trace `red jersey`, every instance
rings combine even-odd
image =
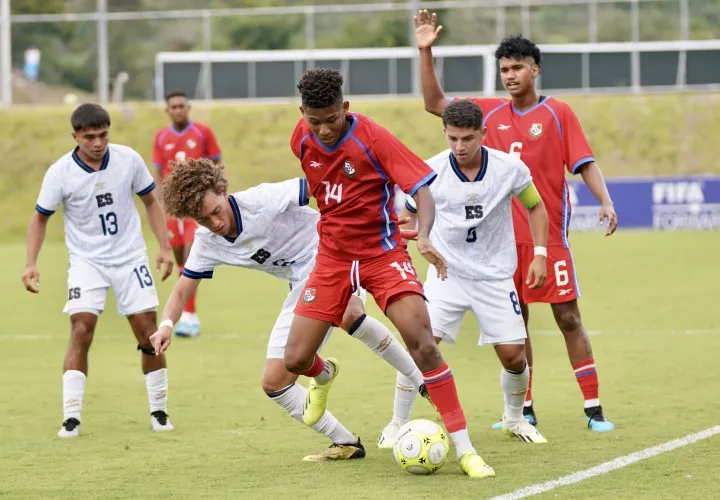
[[[169,164],[172,161],[182,161],[186,159],[209,158],[215,160],[220,158],[221,151],[212,129],[207,125],[191,120],[183,131],[176,131],[171,125],[158,131],[155,136],[152,158],[152,162],[156,167],[160,168],[161,178],[166,177],[172,170]]]
[[[319,252],[327,252],[337,258],[352,260],[361,260],[375,257],[404,244],[399,234],[394,206],[394,185],[398,185],[403,191],[411,196],[424,185],[429,185],[437,174],[420,158],[413,153],[388,131],[365,116],[358,114],[348,114],[347,119],[353,121],[349,129],[334,147],[327,148],[311,131],[303,118],[298,122],[291,139],[291,149],[299,159],[321,214],[318,230],[320,238]]]
[[[488,132],[484,142],[485,146],[516,155],[527,165],[548,212],[549,222],[549,236],[548,245],[569,247],[568,234],[571,212],[569,192],[565,178],[564,167],[574,175],[582,165],[594,161],[593,153],[576,116],[568,104],[553,98],[541,96],[540,101],[537,105],[523,112],[516,109],[507,98],[473,98],[472,100],[481,107]],[[533,245],[526,209],[518,199],[513,198],[513,213],[515,237],[518,244]]]

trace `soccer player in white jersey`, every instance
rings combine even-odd
[[[163,353],[171,341],[172,327],[180,318],[185,303],[197,289],[201,279],[211,279],[217,266],[226,265],[258,270],[288,281],[290,290],[270,334],[264,371],[261,384],[265,393],[295,419],[302,422],[307,390],[296,383],[298,376],[285,368],[284,354],[295,306],[305,288],[305,284],[314,265],[318,244],[317,225],[320,217],[318,212],[307,206],[311,194],[306,180],[297,178],[278,183],[264,184],[232,194],[227,193],[228,183],[223,174],[224,167],[206,159],[189,159],[173,163],[172,171],[162,184],[162,199],[167,213],[173,217],[194,219],[200,225],[181,277],[167,301],[159,329],[150,339],[157,353]],[[352,297],[340,326],[353,337],[360,340],[407,378],[409,385],[427,397],[423,385],[423,377],[409,354],[382,323],[364,314],[365,293],[362,289],[359,294]],[[320,454],[304,457],[305,461],[347,460],[365,457],[364,446],[327,410],[312,429],[327,436],[333,444]]]
[[[528,386],[529,372],[524,349],[526,334],[513,277],[518,264],[511,211],[512,197],[517,196],[528,210],[531,230],[535,247],[535,257],[529,268],[528,282],[532,288],[541,287],[546,278],[546,247],[548,235],[548,217],[542,201],[534,185],[528,168],[518,157],[481,146],[485,132],[481,108],[471,101],[462,100],[449,103],[443,114],[444,131],[450,149],[426,161],[438,175],[430,188],[436,203],[436,220],[430,236],[432,244],[446,257],[449,277],[444,282],[437,278],[437,272],[430,267],[424,287],[434,336],[438,342],[454,343],[466,311],[473,313],[481,329],[479,345],[492,344],[502,365],[500,380],[505,402],[502,426],[506,434],[526,442],[543,443],[547,441],[523,416],[523,406]],[[378,447],[391,448],[400,427],[409,420],[413,401],[405,399],[406,392],[396,389],[394,417],[379,438]],[[411,216],[415,212],[414,201],[408,196],[402,216]],[[398,388],[406,384],[402,374],[398,374]]]
[[[69,251],[68,298],[64,310],[71,320],[71,337],[64,363],[63,386],[64,418],[58,437],[75,437],[79,435],[84,394],[88,369],[88,352],[93,339],[98,317],[104,310],[108,289],[112,287],[117,303],[118,313],[127,317],[138,342],[150,405],[152,431],[173,431],[167,412],[167,373],[165,357],[154,355],[149,338],[156,329],[156,311],[158,301],[141,227],[140,217],[134,204],[133,195],[139,195],[145,206],[149,223],[161,248],[156,258],[156,271],[162,271],[161,279],[165,280],[172,273],[172,263],[162,207],[154,192],[155,182],[140,155],[129,147],[109,143],[110,117],[106,110],[95,104],[83,104],[72,113],[71,122],[77,147],[54,163],[46,172],[28,232],[27,245],[27,263],[23,278],[26,289],[34,294],[39,292],[38,256],[44,239],[49,218],[62,203],[66,244]]]

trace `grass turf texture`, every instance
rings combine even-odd
[[[468,315],[459,337],[459,345],[441,347],[455,375],[472,436],[482,455],[498,471],[495,479],[471,481],[461,475],[454,453],[444,468],[432,477],[415,477],[401,471],[389,452],[377,450],[374,440],[391,415],[395,374],[356,340],[337,330],[323,352],[339,357],[343,368],[330,397],[330,410],[367,443],[368,458],[345,463],[311,464],[299,461],[305,454],[319,452],[328,442],[289,417],[264,395],[259,385],[269,331],[288,288],[285,282],[251,271],[223,267],[200,287],[198,305],[205,332],[195,340],[175,339],[169,351],[169,411],[177,432],[154,436],[149,429],[148,404],[135,343],[125,319],[118,317],[112,299],[103,313],[92,349],[81,439],[62,441],[55,437],[61,421],[61,369],[70,323],[60,312],[66,297],[67,254],[61,242],[47,242],[39,261],[43,290],[38,296],[24,292],[19,278],[24,265],[24,244],[0,244],[0,258],[13,272],[0,274],[0,303],[5,304],[0,342],[0,378],[5,381],[0,390],[0,497],[13,499],[56,498],[150,498],[195,499],[254,498],[373,499],[487,498],[555,478],[718,424],[720,380],[715,374],[720,338],[720,320],[716,312],[716,285],[708,271],[716,267],[717,233],[621,232],[609,239],[595,233],[573,234],[573,247],[583,294],[580,304],[587,329],[603,331],[592,338],[600,379],[601,400],[617,431],[599,435],[586,430],[581,398],[560,334],[541,335],[539,331],[556,330],[547,306],[531,307],[535,354],[534,392],[541,428],[550,443],[536,446],[511,441],[489,428],[502,412],[498,362],[491,348],[477,348],[477,329]],[[720,455],[720,435],[596,478],[540,495],[536,498],[711,498],[717,494],[716,470]],[[426,402],[418,399],[413,417],[437,419]],[[157,285],[164,304],[173,280]],[[714,333],[688,335],[670,330],[714,330]],[[384,320],[372,300],[368,301],[368,313]],[[422,259],[414,256],[423,277],[426,267]]]
[[[593,147],[598,162],[607,177],[719,173],[714,145],[708,138],[720,136],[720,94],[697,94],[625,96],[573,96],[566,99],[574,108]],[[69,116],[72,111],[69,107],[16,108],[0,111],[0,155],[4,160],[0,172],[0,207],[4,216],[0,219],[0,236],[5,239],[23,239],[45,171],[51,163],[75,146],[70,134]],[[263,182],[281,180],[303,174],[289,148],[289,138],[300,115],[295,104],[253,106],[217,103],[206,107],[197,106],[193,111],[192,118],[209,123],[215,130],[223,150],[232,189],[237,190]],[[351,103],[351,109],[368,115],[392,131],[422,158],[430,157],[445,147],[440,120],[425,112],[419,100]],[[110,106],[113,122],[110,140],[136,148],[149,163],[154,132],[168,123],[161,107],[150,104],[128,104],[121,107]],[[61,239],[62,224],[51,224],[49,239]]]

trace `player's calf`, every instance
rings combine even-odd
[[[84,394],[87,377],[89,349],[93,339],[97,318],[97,314],[88,311],[80,312],[70,311],[71,323],[71,337],[64,364],[63,383],[63,422],[58,433],[58,437],[79,437]]]

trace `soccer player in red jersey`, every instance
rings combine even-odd
[[[208,125],[195,121],[191,121],[189,117],[190,105],[186,94],[180,91],[172,91],[166,97],[166,111],[171,119],[171,124],[156,133],[153,145],[152,162],[157,169],[154,175],[157,185],[161,187],[161,182],[172,170],[171,162],[189,159],[209,158],[218,163],[221,157],[221,151],[214,133]],[[178,219],[167,216],[167,227],[169,240],[181,275],[198,226],[194,219]],[[200,330],[200,324],[196,311],[196,292],[187,303],[175,331],[176,335],[188,337],[198,336]]]
[[[547,208],[550,226],[547,261],[548,271],[546,284],[538,289],[530,289],[525,282],[528,265],[534,257],[532,240],[526,211],[517,198],[513,199],[513,215],[518,257],[518,265],[515,280],[526,325],[528,321],[528,303],[550,303],[557,324],[564,336],[570,361],[584,398],[584,410],[589,428],[594,431],[611,431],[615,427],[605,416],[599,400],[598,377],[589,338],[582,322],[577,300],[580,293],[568,237],[571,208],[565,173],[580,174],[601,205],[599,216],[601,224],[607,221],[606,236],[613,234],[617,226],[617,216],[602,174],[577,118],[569,105],[552,97],[539,95],[535,88],[535,78],[540,74],[541,52],[533,42],[520,36],[503,39],[496,52],[502,83],[511,98],[472,98],[481,108],[485,117],[484,125],[488,130],[484,144],[489,147],[517,155],[529,167],[535,184]],[[425,110],[440,117],[450,100],[444,96],[434,70],[431,49],[443,27],[437,25],[436,15],[421,9],[415,19],[417,45],[420,52],[421,79]],[[524,414],[530,422],[536,424],[531,391],[529,386]],[[528,337],[526,349],[532,377],[532,352]]]
[[[312,378],[303,413],[303,422],[311,426],[326,410],[328,393],[340,367],[336,360],[319,358],[317,351],[331,325],[339,326],[351,295],[361,287],[365,288],[399,331],[412,357],[423,374],[427,391],[438,410],[456,450],[461,468],[468,476],[477,478],[494,476],[494,472],[477,454],[470,440],[464,415],[458,397],[452,372],[444,361],[433,338],[421,284],[401,236],[393,203],[395,184],[416,200],[418,217],[417,247],[420,253],[437,268],[441,278],[446,277],[447,267],[443,257],[430,245],[429,234],[434,221],[435,205],[428,186],[436,176],[435,172],[384,128],[362,115],[348,112],[349,104],[342,95],[343,76],[336,70],[320,68],[308,70],[298,84],[302,102],[300,109],[302,115],[292,135],[291,147],[300,162],[320,212],[318,253],[314,267],[297,304],[285,351],[285,364],[288,371]]]

